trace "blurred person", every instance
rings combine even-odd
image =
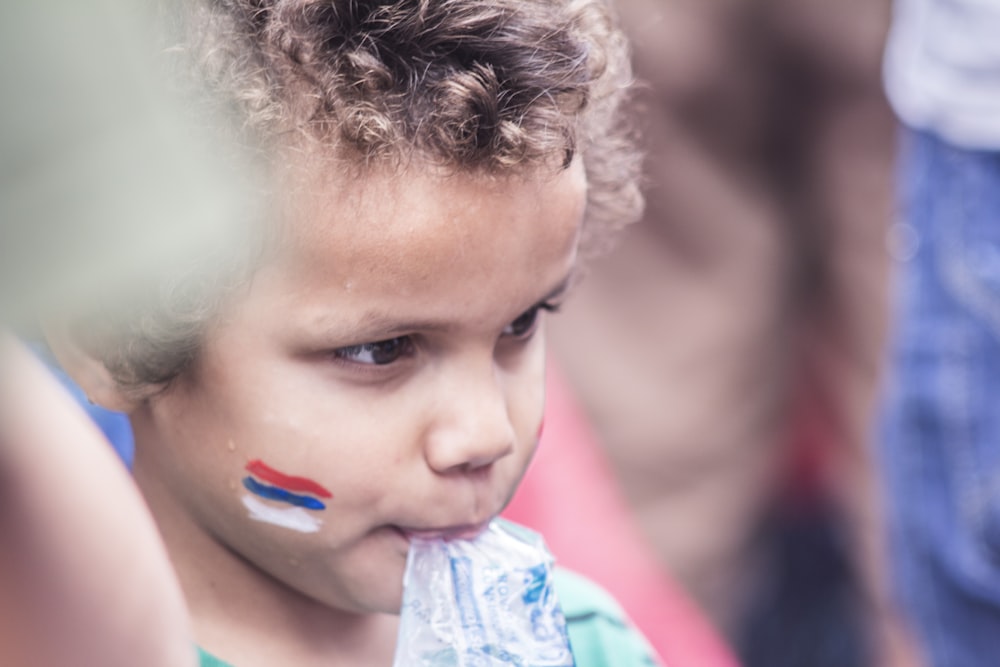
[[[71,665],[182,667],[196,665],[191,628],[178,584],[152,520],[125,469],[93,424],[32,354],[8,333],[0,332],[0,582],[0,664],[13,666],[60,667]]]
[[[869,436],[885,329],[887,254],[884,242],[891,200],[892,117],[880,90],[879,63],[889,12],[888,2],[803,3],[769,0],[748,3],[628,0],[621,7],[634,46],[637,76],[647,83],[644,134],[647,151],[647,212],[642,222],[628,230],[617,249],[594,267],[552,331],[553,349],[598,427],[622,486],[665,567],[676,573],[733,643],[748,665],[820,665],[907,664],[911,658],[885,594],[878,533],[879,515]]]
[[[968,667],[995,665],[1000,651],[1000,415],[995,405],[1000,366],[1000,39],[1000,2],[988,0],[897,0],[884,66],[886,92],[903,126],[897,185],[899,216],[893,236],[899,258],[892,362],[883,417],[882,472],[887,481],[895,590],[931,666]]]
[[[152,54],[153,32],[149,16],[126,2],[100,0],[95,3],[22,3],[4,8],[0,28],[0,81],[5,94],[0,110],[0,592],[0,665],[58,667],[73,665],[180,667],[197,664],[192,632],[180,589],[152,520],[126,469],[88,418],[17,336],[30,337],[39,333],[35,323],[154,279],[160,269],[227,237],[226,222],[244,217],[254,198],[213,167],[221,142],[206,140],[200,130],[183,122],[172,92],[166,90]]]

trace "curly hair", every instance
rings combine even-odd
[[[184,73],[195,72],[213,105],[222,108],[240,142],[273,158],[282,147],[309,142],[342,162],[362,168],[404,164],[413,158],[458,170],[515,174],[553,165],[563,169],[579,153],[589,182],[581,251],[584,256],[595,254],[612,232],[636,219],[642,206],[638,186],[639,158],[623,108],[631,80],[626,43],[605,0],[181,0],[180,44],[170,52],[182,55]],[[218,306],[210,290],[179,287],[176,279],[150,304],[114,323],[114,344],[98,344],[98,335],[85,335],[122,387],[165,386],[196,357],[200,332]]]

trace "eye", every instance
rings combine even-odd
[[[534,306],[520,315],[503,329],[502,335],[508,337],[523,339],[530,337],[533,333],[537,326],[540,311],[543,310],[551,312],[556,312],[558,308],[557,305],[545,302]]]
[[[345,347],[334,350],[334,357],[349,362],[370,365],[385,365],[390,364],[413,352],[413,340],[408,336],[403,336],[376,342],[367,343]]]

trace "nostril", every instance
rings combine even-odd
[[[486,463],[480,464],[469,463],[461,465],[455,472],[472,479],[486,478],[490,476],[495,461],[491,461]]]
[[[483,453],[483,455],[477,458],[471,459],[465,464],[467,471],[472,472],[484,470],[489,468],[496,462],[513,452],[513,445],[502,446]]]

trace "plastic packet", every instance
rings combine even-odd
[[[517,665],[523,667],[575,667],[564,620],[552,583],[553,558],[537,534],[501,520],[494,520],[482,534],[473,539],[412,539],[404,577],[404,593],[394,667],[497,667],[503,665]]]

